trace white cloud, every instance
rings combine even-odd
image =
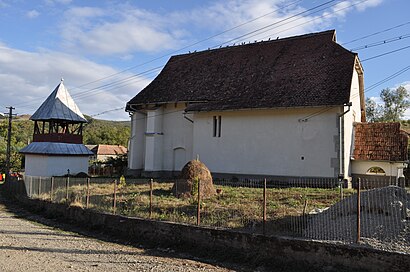
[[[66,48],[77,51],[79,48],[88,53],[104,55],[120,54],[127,55],[133,52],[157,52],[161,50],[174,48],[179,45],[180,31],[171,31],[171,24],[167,23],[161,16],[147,11],[120,7],[115,12],[94,8],[86,7],[78,8],[68,9],[64,16],[64,22],[61,26],[61,30],[64,44]]]
[[[351,2],[357,3],[356,9],[360,11],[363,11],[369,8],[375,7],[379,5],[384,1],[382,0],[372,0],[364,1],[364,2],[361,0],[356,0]]]
[[[38,17],[40,14],[37,10],[30,10],[32,11],[28,11],[26,14],[27,17],[31,19]]]
[[[112,87],[103,89],[99,88],[103,85],[108,83],[130,77],[130,73],[123,73],[107,80],[101,81],[79,88],[74,87],[85,84],[119,72],[112,68],[66,54],[48,51],[35,52],[31,52],[16,50],[0,44],[0,77],[2,98],[0,103],[2,107],[10,105],[16,107],[16,112],[21,114],[25,113],[32,114],[51,92],[59,82],[61,77],[64,77],[66,86],[81,110],[85,114],[91,115],[115,108],[121,107],[149,82],[148,78],[136,77],[134,80],[122,81],[120,85],[113,85]],[[128,115],[122,110],[101,116],[100,118],[128,120]]]
[[[368,2],[363,2],[363,0],[348,0],[332,4],[326,9],[322,7],[318,8],[316,13],[309,12],[300,14],[308,9],[297,4],[293,5],[289,2],[266,0],[232,0],[230,1],[216,2],[212,5],[187,12],[174,14],[175,18],[180,20],[184,18],[191,21],[201,28],[208,28],[213,26],[215,31],[233,28],[235,29],[224,35],[220,36],[220,41],[225,41],[252,32],[256,32],[240,39],[240,42],[264,39],[271,37],[275,38],[307,33],[315,31],[320,31],[331,25],[334,20],[344,19],[348,13],[353,11],[354,9],[361,10],[379,5],[383,0],[368,0]],[[255,20],[250,23],[247,23],[251,20]],[[262,15],[266,15],[259,19]]]
[[[137,8],[128,4],[121,4],[114,7],[95,8],[91,7],[73,7],[64,12],[63,21],[60,27],[62,35],[62,43],[65,48],[78,53],[89,53],[97,55],[113,55],[128,58],[137,52],[152,53],[183,47],[193,38],[194,32],[211,34],[235,27],[235,29],[219,36],[212,42],[226,41],[258,29],[263,29],[236,41],[235,43],[263,39],[289,36],[323,30],[335,20],[345,19],[346,15],[354,10],[362,11],[380,4],[383,0],[369,0],[365,2],[361,0],[349,0],[333,3],[325,10],[319,8],[318,12],[313,14],[298,14],[308,9],[298,3],[294,4],[280,0],[231,0],[229,1],[217,1],[211,2],[205,6],[196,7],[190,10],[166,13],[161,10],[155,12]],[[268,14],[259,18],[263,14]],[[191,33],[186,29],[191,29]]]
[[[66,5],[71,3],[73,1],[71,0],[45,0],[45,3],[49,5],[54,5],[59,4]]]

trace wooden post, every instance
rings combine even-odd
[[[149,214],[150,219],[152,218],[153,210],[153,179],[150,179],[150,216]]]
[[[115,216],[116,212],[116,200],[117,182],[118,181],[114,180],[114,187],[113,202],[113,213]]]
[[[266,235],[266,230],[267,212],[267,194],[266,190],[267,184],[266,178],[264,179],[263,196],[263,235]]]
[[[361,210],[361,201],[360,197],[361,185],[361,179],[359,178],[357,178],[357,244],[358,242],[359,244],[361,235],[360,230],[360,224],[361,224],[360,220]]]
[[[54,181],[54,177],[51,177],[50,192],[50,202],[53,202],[53,193]]]
[[[69,178],[70,180],[69,175],[66,180],[66,203],[68,203],[69,195]]]
[[[29,183],[29,197],[32,198],[32,178],[30,175],[29,180],[30,180]]]
[[[198,185],[197,200],[197,225],[199,226],[201,221],[200,214],[201,209],[200,208],[200,199],[201,201],[200,194],[200,179],[198,179]]]
[[[306,198],[304,201],[303,216],[303,218],[306,214],[307,207],[308,203],[308,201]]]
[[[38,193],[37,197],[40,198],[41,190],[41,177],[39,177],[38,188]]]
[[[86,183],[87,188],[86,191],[86,206],[87,210],[89,208],[90,192],[90,178],[87,178]]]

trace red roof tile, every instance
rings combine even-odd
[[[91,150],[96,154],[99,155],[122,155],[127,153],[127,148],[123,146],[119,145],[108,145],[100,144],[96,146]]]
[[[404,131],[400,130],[400,123],[396,122],[394,123],[356,123],[354,133],[355,137],[354,142],[354,147],[353,158],[357,160],[394,161],[407,161],[408,157],[408,135]]]

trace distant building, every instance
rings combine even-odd
[[[104,162],[111,158],[117,158],[118,156],[127,154],[127,148],[121,145],[108,145],[100,144],[98,145],[86,145],[86,146],[89,150],[93,152],[94,155],[90,158],[91,160],[100,162]]]
[[[31,117],[30,120],[34,121],[34,127],[33,142],[19,151],[25,155],[25,174],[29,176],[60,176],[68,173],[75,174],[82,172],[87,173],[89,156],[94,154],[84,146],[82,132],[83,124],[88,123],[63,84],[63,79],[61,82]]]

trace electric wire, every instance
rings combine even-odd
[[[312,19],[299,24],[280,31],[273,33],[270,34],[261,38],[263,40],[270,37],[275,36],[280,33],[287,31],[306,24],[309,23],[313,22],[319,19],[327,17],[333,15],[333,14],[352,7],[368,1],[369,0],[363,0],[360,2],[356,2],[348,6],[333,11],[314,18]],[[251,38],[267,32],[273,29],[287,24],[293,22],[297,21],[301,19],[304,19],[304,17],[300,17],[281,25],[268,29],[264,31],[253,35],[246,38]],[[336,3],[334,4],[329,6],[325,8],[320,9],[314,12],[307,14],[308,15],[309,15],[325,10],[330,7],[336,6],[336,5],[340,3]]]
[[[294,4],[303,1],[301,0],[295,1],[289,4],[274,11],[270,12],[246,22],[227,30],[200,41],[193,44],[194,45],[198,44],[203,41],[205,41],[217,36],[221,35],[239,27],[271,14]],[[251,34],[259,30],[279,23],[308,12],[311,11],[335,1],[341,1],[339,0],[331,0],[324,3],[308,9],[295,15],[293,15],[277,22],[273,23],[240,36],[241,37],[245,35]],[[105,77],[104,79],[117,75],[121,73],[149,63],[164,57],[183,50],[187,48],[193,46],[189,45],[180,49],[159,57],[146,62],[123,70],[110,76]],[[84,92],[96,91],[98,89],[105,87],[107,84],[97,87],[93,88]],[[86,83],[80,86],[85,86],[92,83],[98,82],[100,80],[96,80],[89,83]],[[19,104],[15,104],[18,106],[27,105],[29,104],[23,102]],[[76,95],[82,95],[79,93],[71,95],[76,98]],[[213,47],[214,48],[221,46],[219,43],[218,45]],[[76,87],[69,89],[72,90],[80,87]],[[108,83],[109,86],[114,84]],[[33,100],[28,103],[32,104]],[[223,43],[224,45],[230,41]],[[140,73],[141,75],[147,71]],[[361,2],[368,1],[369,0],[365,0]],[[163,65],[159,67],[165,67]],[[34,100],[40,100],[40,98]],[[121,80],[116,81],[120,82]]]
[[[410,65],[406,67],[405,67],[402,69],[383,79],[371,85],[367,88],[366,87],[363,93],[365,93],[375,88],[392,79],[404,73],[409,70],[410,70]],[[302,118],[300,119],[303,120],[308,120],[312,118],[330,110],[336,107],[341,107],[339,106],[333,106],[322,109],[316,112]],[[361,94],[356,94],[352,96],[352,98],[356,98],[356,97]]]
[[[374,56],[367,58],[362,60],[361,62],[363,62],[377,58],[390,54],[400,51],[410,48],[410,44],[409,46],[407,46],[397,49],[387,52]]]
[[[183,47],[179,49],[166,54],[160,56],[143,63],[136,65],[130,67],[118,72],[96,80],[86,83],[76,87],[71,88],[70,91],[76,89],[86,86],[90,84],[98,82],[112,77],[123,73],[144,65],[151,63],[155,61],[182,51],[193,46],[209,40],[224,34],[228,32],[236,29],[250,23],[277,12],[281,10],[303,1],[304,0],[297,0],[274,10],[238,25],[206,38]],[[24,102],[16,105],[18,106],[22,105],[26,105]],[[100,87],[97,87],[90,90],[95,90]],[[71,96],[76,97],[76,93]],[[336,1],[337,0],[333,0],[329,2]],[[42,100],[40,98],[35,100]],[[139,74],[143,74],[143,72]],[[163,67],[164,65],[160,66]]]
[[[387,32],[400,27],[410,24],[410,21],[403,23],[386,29],[370,34],[357,38],[348,42],[343,43],[340,45],[345,45],[361,40],[377,35],[383,33]]]
[[[73,95],[73,97],[78,97],[82,98],[90,96],[88,93],[92,93],[91,96],[98,92],[102,92],[105,89],[111,90],[115,87],[123,87],[129,85],[123,83],[133,80],[136,76],[155,70],[160,69],[164,66],[160,66],[132,76],[119,80],[105,84],[101,86]],[[249,21],[220,33],[222,34],[246,24],[257,20],[274,12],[271,12],[253,19]],[[312,8],[301,13],[306,13],[307,11],[316,9],[322,6],[335,1],[333,0]],[[367,60],[388,54],[402,50],[408,47],[396,50],[386,53],[367,59]],[[277,22],[264,27],[263,27],[258,30],[252,31],[244,35],[256,32],[278,23]],[[192,46],[193,45],[198,44],[203,41],[208,40],[220,34],[217,34],[205,39],[188,46]],[[363,0],[365,1],[358,2],[347,7],[343,8],[344,9],[348,8],[355,5],[368,1],[369,0]],[[123,71],[127,71],[143,64],[142,64],[129,68]],[[301,1],[296,1],[286,6],[286,7],[296,3]],[[403,26],[404,25],[409,23],[402,24],[395,27]],[[339,9],[332,12],[337,12],[343,9]],[[294,15],[286,19],[294,18]],[[184,48],[177,50],[180,51],[188,47]],[[395,28],[394,26],[393,28],[387,29],[389,30]],[[384,32],[388,30],[386,30],[380,32]],[[125,107],[121,107],[120,110]],[[354,41],[359,40],[358,38]],[[112,75],[119,74],[117,73]],[[80,86],[87,85],[85,84]],[[280,22],[284,20],[278,21]],[[375,34],[371,34],[370,36]],[[245,35],[239,36],[241,37]],[[93,81],[92,83],[97,81]],[[120,84],[122,85],[115,85]],[[328,8],[330,7],[325,7]],[[309,22],[304,22],[307,23]]]
[[[373,47],[387,44],[393,42],[400,41],[402,40],[410,37],[410,34],[404,34],[406,35],[401,35],[393,38],[387,39],[380,41],[372,43],[362,46],[350,49],[350,51],[358,51],[364,49],[370,48]]]

